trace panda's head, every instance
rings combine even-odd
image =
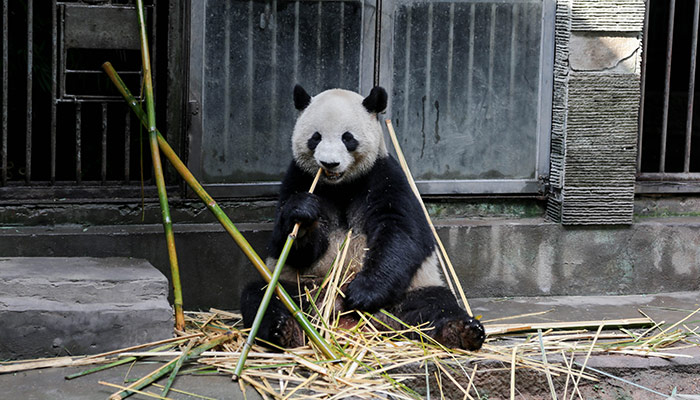
[[[298,84],[294,90],[294,105],[301,113],[297,119],[292,138],[292,144],[294,159],[299,167],[314,176],[319,168],[323,168],[322,180],[329,183],[337,183],[351,180],[368,172],[378,158],[387,155],[381,126],[376,115],[385,109],[387,104],[387,93],[382,87],[375,87],[366,98],[354,92],[340,89],[331,89],[312,97]]]

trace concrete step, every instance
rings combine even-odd
[[[76,354],[93,354],[109,350],[171,337],[173,326],[172,310],[167,299],[169,285],[167,279],[147,261],[141,259],[123,258],[52,257],[21,257],[17,258],[0,258],[0,343],[0,359],[32,358]]]

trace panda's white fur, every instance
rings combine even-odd
[[[388,155],[381,127],[375,114],[368,112],[362,105],[363,97],[357,93],[341,89],[331,89],[314,96],[309,104],[298,117],[292,136],[292,148],[294,157],[299,167],[310,174],[315,175],[322,163],[340,163],[332,172],[343,174],[341,178],[332,180],[324,177],[328,183],[340,183],[368,173],[376,159]],[[360,144],[354,152],[348,152],[341,138],[345,132],[350,132]],[[308,141],[316,131],[323,137],[314,151],[307,146]]]
[[[425,287],[445,285],[438,263],[437,250],[427,257],[423,262],[418,270],[413,277],[407,290],[415,290]],[[312,264],[311,268],[304,271],[304,276],[315,277],[323,277],[327,275],[329,270],[333,264],[334,259],[341,254],[342,244],[346,238],[346,233],[341,230],[337,230],[330,234],[330,244],[325,254]],[[362,268],[362,263],[368,249],[366,243],[366,236],[362,234],[353,234],[350,241],[350,246],[346,254],[346,262],[348,266],[350,275],[359,272]],[[304,278],[298,276],[298,271],[292,268],[285,268],[281,273],[281,279],[294,282],[299,278]],[[266,264],[271,271],[275,270],[278,259],[274,257],[267,257]]]

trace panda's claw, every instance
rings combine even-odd
[[[446,322],[439,330],[434,338],[443,345],[450,348],[460,348],[473,351],[480,349],[485,339],[485,331],[482,324],[476,319],[470,317],[465,320],[461,319],[457,319]]]
[[[304,345],[304,336],[301,328],[298,324],[295,319],[290,316],[285,317],[285,318],[278,320],[272,333],[272,342],[279,345],[284,348],[296,348]]]

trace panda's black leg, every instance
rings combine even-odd
[[[281,301],[274,295],[268,306],[256,337],[285,348],[293,348],[303,345],[303,332]],[[241,310],[243,317],[244,326],[249,329],[252,325],[265,292],[266,284],[261,281],[255,281],[247,285],[242,292],[241,301]],[[296,298],[297,290],[295,284],[286,283],[280,281],[280,283],[291,296]]]
[[[425,332],[443,345],[450,348],[462,348],[470,350],[479,350],[485,338],[485,332],[482,324],[471,316],[459,306],[449,289],[443,286],[432,286],[409,291],[400,303],[390,309],[396,316],[408,324],[415,326],[428,322],[431,329]]]

